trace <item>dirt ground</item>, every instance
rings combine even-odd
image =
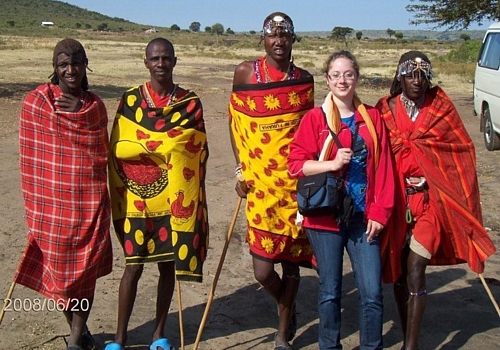
[[[223,63],[199,68],[197,74],[176,74],[175,79],[184,87],[194,89],[200,96],[204,105],[210,152],[207,186],[211,237],[203,284],[181,283],[184,344],[186,349],[192,349],[225,241],[237,199],[234,189],[234,163],[230,150],[227,128],[227,103],[230,92],[231,76],[234,65]],[[276,307],[265,291],[260,289],[253,277],[251,261],[245,241],[245,225],[244,212],[240,211],[202,337],[199,349],[272,349],[273,334],[277,323]],[[421,334],[421,349],[500,349],[500,320],[479,278],[464,265],[446,267],[432,267],[428,269],[428,305]],[[0,158],[3,165],[0,174],[1,215],[0,224],[0,299],[7,294],[17,263],[25,245],[25,226],[19,182],[17,122],[22,97],[26,91],[36,86],[38,82],[7,82],[0,78]],[[456,89],[450,84],[443,86],[453,99],[475,143],[478,162],[477,169],[480,185],[484,222],[496,245],[500,248],[500,218],[498,212],[498,199],[500,195],[500,152],[489,152],[485,149],[477,118],[472,113],[472,94],[465,89]],[[69,333],[62,314],[55,311],[7,311],[0,327],[0,349],[65,349],[63,336]],[[100,347],[112,340],[116,325],[118,285],[122,274],[124,263],[121,248],[113,235],[114,251],[114,272],[98,281],[94,306],[89,321],[89,327]],[[139,286],[139,292],[130,323],[128,349],[148,349],[155,306],[157,271],[154,264],[146,267]],[[318,324],[316,300],[318,281],[315,271],[303,268],[301,285],[297,299],[299,329],[293,343],[294,349],[317,349]],[[357,311],[358,303],[351,266],[346,255],[344,269],[344,288],[342,320],[342,341],[345,349],[356,349],[358,341]],[[400,349],[402,336],[392,296],[392,286],[385,285],[384,341],[386,349]],[[92,85],[92,90],[101,95],[106,104],[111,122],[124,86],[105,84]],[[495,298],[500,301],[500,256],[498,252],[488,260],[484,274]],[[178,349],[181,345],[179,326],[179,295],[176,290],[167,324],[167,335]],[[389,90],[362,88],[359,94],[364,101],[372,104]],[[13,295],[16,300],[34,302],[40,296],[25,288],[17,285]],[[321,77],[317,74],[317,104],[325,93]],[[145,69],[140,65],[133,78],[143,82],[147,78]],[[225,72],[217,76],[202,73],[217,70]],[[185,58],[178,65],[190,64]]]

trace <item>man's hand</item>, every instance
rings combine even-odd
[[[247,185],[246,181],[242,180],[244,181],[237,181],[235,188],[236,191],[239,197],[244,198],[248,197],[247,196],[247,192],[249,191],[249,187]]]
[[[62,93],[60,97],[56,98],[55,103],[55,105],[59,107],[61,111],[70,112],[78,112],[81,108],[83,104],[82,103],[79,98],[76,97],[70,94],[64,93]]]

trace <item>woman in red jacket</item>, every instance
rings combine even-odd
[[[389,219],[393,207],[394,187],[394,177],[389,145],[386,131],[378,110],[361,103],[355,92],[359,76],[359,66],[354,56],[349,51],[338,51],[331,54],[325,64],[324,74],[330,91],[321,107],[317,107],[306,113],[290,146],[288,165],[291,176],[299,177],[327,172],[333,172],[344,177],[345,193],[353,199],[354,213],[350,219],[341,223],[332,215],[305,217],[302,224],[305,229],[315,255],[320,282],[319,287],[318,307],[320,323],[319,328],[319,349],[340,349],[341,304],[343,253],[345,248],[349,255],[360,296],[360,349],[382,349],[382,314],[383,310],[382,295],[380,245],[378,236]],[[326,142],[327,151],[322,161],[317,160]],[[336,134],[342,147],[336,145],[332,138]]]

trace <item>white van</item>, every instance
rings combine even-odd
[[[480,129],[483,133],[486,148],[491,151],[500,149],[500,46],[500,23],[493,23],[488,29],[484,37],[482,45],[479,54],[475,72],[474,87],[474,114],[480,116]]]

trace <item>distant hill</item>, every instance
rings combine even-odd
[[[452,31],[438,30],[394,30],[403,34],[403,39],[425,40],[448,41],[454,41],[461,40],[460,35],[464,33],[470,36],[471,40],[478,40],[482,39],[486,31],[487,27],[482,30],[456,30]],[[360,31],[364,34],[361,37],[371,39],[383,39],[381,38],[390,39],[386,31],[387,30],[373,30],[365,29],[359,30],[355,29],[352,33],[350,37],[354,39],[356,32]],[[318,31],[316,32],[298,32],[298,35],[305,36],[322,37],[326,37],[330,36],[331,32],[325,31]]]
[[[38,34],[50,29],[42,27],[42,22],[53,22],[53,29],[65,29],[63,30],[76,29],[99,30],[118,32],[125,31],[142,31],[151,27],[147,25],[134,23],[124,19],[116,17],[110,17],[93,11],[89,11],[80,7],[59,1],[47,0],[2,0],[0,6],[0,29],[2,34],[17,34],[21,31],[25,33]]]

